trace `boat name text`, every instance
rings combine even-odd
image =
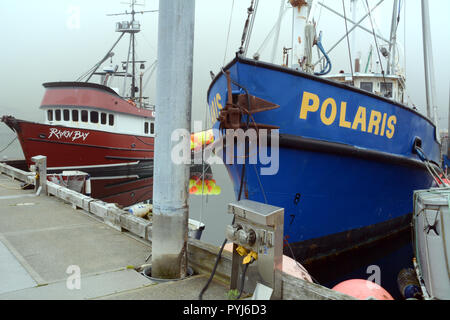
[[[217,122],[217,118],[219,117],[220,112],[223,108],[223,104],[222,106],[221,101],[222,100],[221,96],[218,92],[211,103],[211,120],[213,125]]]
[[[67,139],[71,139],[73,141],[80,139],[83,139],[84,142],[90,133],[88,132],[75,131],[67,130],[61,130],[57,128],[50,128],[50,134],[48,138],[50,138],[53,136],[59,139],[63,138]]]
[[[338,121],[340,127],[365,132],[390,139],[394,137],[395,131],[395,127],[397,123],[397,118],[394,114],[390,116],[386,113],[382,113],[375,110],[369,110],[363,106],[359,106],[353,120],[347,119],[347,102],[342,101],[339,109],[336,101],[332,98],[328,98],[321,103],[318,95],[305,91],[303,96],[300,113],[300,119],[307,120],[308,114],[313,113],[320,112],[320,119],[323,124],[329,127],[337,121]]]

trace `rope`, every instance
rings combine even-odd
[[[199,294],[198,300],[203,300],[203,295],[208,288],[215,274],[225,246],[228,241],[229,240],[225,239],[224,240],[217,255],[216,261],[209,278]],[[242,167],[241,175],[240,188],[238,196],[238,201],[242,200],[241,199],[246,171],[246,166],[245,161]],[[251,103],[249,93],[247,89],[231,80],[234,84],[238,86],[246,92],[248,100],[248,106],[251,111]],[[226,78],[226,74],[222,67],[221,71]],[[247,130],[249,125],[249,117],[247,117]],[[234,216],[231,224],[233,225],[235,222],[235,216]],[[247,148],[245,148],[245,149],[247,153]],[[252,3],[253,5],[253,0]]]
[[[250,6],[247,10],[248,14],[247,19],[245,23],[244,28],[241,39],[241,45],[239,49],[239,53],[244,55],[245,57],[246,52],[245,48],[246,48],[249,46],[246,44],[244,49],[244,44],[249,41],[248,38],[249,38],[248,33],[249,28],[250,20],[251,17],[254,12],[254,4],[255,0],[252,0]]]
[[[286,13],[291,8],[287,7],[285,7],[283,12],[281,16],[279,17],[277,22],[276,22],[267,36],[264,40],[261,45],[256,52],[256,53],[260,53],[264,50],[267,45],[268,41],[272,38],[275,31],[282,21],[282,19]]]
[[[15,136],[13,140],[5,147],[1,150],[0,149],[0,153],[2,153],[4,151],[13,144],[13,143],[17,138],[17,136]]]
[[[255,0],[255,7],[254,5],[252,20],[251,18],[249,30],[245,47],[244,55],[246,55],[248,51],[248,49],[253,30],[254,22],[256,18],[256,13],[258,8],[259,2],[259,0]]]
[[[260,179],[259,173],[257,172],[256,165],[253,165],[256,177],[257,177],[259,185],[261,190],[266,204],[268,204],[268,202],[265,191]]]
[[[380,63],[381,71],[382,69],[383,80],[386,85],[386,83],[385,73],[381,59],[380,52],[377,39],[375,32],[371,11],[368,2],[368,0],[365,0],[365,4],[366,4],[370,20],[373,35],[376,46],[378,57]]]
[[[415,150],[419,157],[424,163],[428,171],[432,177],[438,185],[442,185],[444,187],[448,187],[448,186],[441,178],[432,165],[431,161],[429,161],[425,154],[424,150],[418,146],[415,146]]]
[[[209,163],[208,166],[205,166],[206,162],[205,161],[205,148],[206,150],[205,144],[202,144],[202,178],[201,176],[202,182],[202,193],[201,206],[200,219],[200,223],[203,223],[204,200],[203,202],[204,197],[205,179],[205,174],[208,169],[209,169],[210,165]],[[208,114],[208,112],[206,108],[205,110],[204,124],[205,126],[203,132],[207,131],[206,130],[206,126]],[[206,202],[208,202],[208,195],[207,194],[206,198]],[[205,135],[205,139],[201,139],[206,141],[206,132]],[[233,1],[233,6],[234,4],[234,0]]]
[[[298,262],[296,257],[291,246],[287,240],[286,238],[286,241],[283,243],[286,243],[291,253],[292,257],[296,263],[297,267],[304,272],[310,276],[314,283],[319,284],[321,284]]]
[[[233,0],[231,10],[229,23],[227,36],[225,52],[224,56],[223,65],[225,65],[226,58],[228,49],[229,42],[229,38],[230,34],[232,20],[234,8],[235,0]]]
[[[322,32],[320,32],[319,35],[319,37],[317,41],[317,46],[319,51],[323,54],[325,58],[326,64],[324,64],[322,69],[320,72],[316,73],[314,74],[319,76],[328,74],[331,70],[332,69],[332,65],[331,60],[324,49],[321,41],[322,37]],[[314,66],[311,67],[314,68]]]

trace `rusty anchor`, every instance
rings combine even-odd
[[[259,129],[265,129],[270,130],[279,129],[278,126],[256,123],[253,119],[253,114],[273,110],[279,108],[280,106],[273,103],[249,94],[245,94],[233,95],[232,93],[230,71],[226,71],[228,93],[226,105],[220,112],[219,116],[217,119],[220,123],[220,129],[234,129],[232,130],[243,129],[245,130],[250,128]],[[243,115],[248,115],[249,119],[246,123],[242,121]]]

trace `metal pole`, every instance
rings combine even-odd
[[[352,33],[351,38],[351,56],[353,60],[351,63],[354,64],[355,70],[355,72],[359,72],[358,68],[356,68],[357,50],[356,48],[357,35],[356,37],[357,30],[356,30]],[[357,17],[356,13],[357,5],[357,0],[351,0],[351,6],[352,20],[355,21],[356,21]]]
[[[274,63],[276,55],[276,52],[278,48],[279,38],[281,26],[281,22],[283,14],[284,14],[285,2],[284,0],[281,0],[281,3],[277,23],[275,28],[276,28],[275,38],[273,44],[271,59],[271,62]]]
[[[422,16],[423,38],[424,61],[425,71],[425,83],[426,89],[427,111],[428,116],[435,124],[437,127],[437,109],[435,105],[435,95],[434,74],[434,67],[432,46],[431,37],[430,23],[429,12],[429,5],[427,0],[421,0],[422,10]]]
[[[397,25],[398,27],[397,20],[397,16],[398,0],[395,0],[393,5],[393,9],[391,27],[390,39],[389,50],[389,54],[387,72],[389,74],[394,74],[395,72],[395,63],[396,55],[395,51],[396,49],[396,45],[397,37],[396,39]]]
[[[356,23],[358,28],[371,34],[372,36],[373,34],[373,33],[370,29],[366,28],[355,22],[356,20],[354,19],[352,20],[347,17],[346,19],[342,14],[331,8],[320,2],[318,4],[324,8],[335,14],[340,17],[346,20],[352,24],[355,25]],[[388,40],[381,36],[383,35],[376,34],[376,37],[381,40],[387,43],[389,43],[389,40]]]
[[[341,42],[343,40],[357,28],[366,18],[370,16],[370,14],[385,0],[380,0],[371,10],[370,7],[368,13],[363,16],[358,22],[354,23],[354,26],[343,36],[326,52],[328,56],[331,52],[331,51],[335,49]],[[325,57],[323,55],[318,61],[313,64],[313,66],[315,66],[322,61]],[[346,20],[351,22],[348,18]]]
[[[195,11],[195,0],[159,0],[158,52],[156,124],[154,170],[153,213],[152,242],[152,278],[177,279],[185,276],[187,268],[188,206],[189,163],[176,164],[171,157],[173,148],[180,145],[180,141],[172,141],[172,133],[176,130],[187,132],[187,137],[181,141],[183,154],[188,156],[190,163],[190,142],[191,120],[194,33]]]
[[[294,12],[293,21],[292,46],[292,68],[302,68],[304,72],[309,67],[305,66],[311,62],[306,63],[306,56],[305,49],[307,44],[306,41],[306,27],[308,23],[308,19],[311,0],[303,2],[298,3],[292,1],[291,3]]]
[[[449,87],[449,108],[448,121],[447,138],[447,157],[450,158],[450,84]]]
[[[124,31],[119,37],[112,47],[101,61],[94,66],[94,69],[90,74],[88,78],[85,82],[88,83],[91,78],[97,70],[101,65],[104,62],[113,55],[112,51],[124,35],[125,33]]]

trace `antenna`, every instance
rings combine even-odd
[[[131,12],[125,11],[125,13],[119,13],[107,14],[107,16],[114,16],[131,15],[131,21],[119,22],[116,25],[116,32],[129,33],[130,35],[130,42],[129,53],[131,50],[132,59],[131,63],[132,65],[132,74],[131,95],[130,99],[134,100],[136,96],[136,74],[135,67],[136,63],[135,54],[135,34],[140,32],[140,26],[139,22],[135,20],[135,15],[140,14],[158,12],[158,10],[153,10],[135,11],[135,6],[143,6],[146,4],[138,3],[137,4],[137,0],[130,0],[130,2],[121,2],[121,4],[125,4],[131,7]],[[128,67],[129,61],[127,58],[126,65],[126,72],[124,80],[124,88],[128,72]]]
[[[132,0],[129,2],[121,2],[121,4],[125,4],[130,6],[132,11],[130,12],[125,11],[125,13],[121,13],[107,14],[107,16],[112,16],[131,15],[129,14],[133,15],[133,19],[135,14],[142,14],[152,12],[157,12],[160,10],[152,10],[136,11],[134,10],[134,6],[145,6],[145,3],[137,3],[137,0]]]

